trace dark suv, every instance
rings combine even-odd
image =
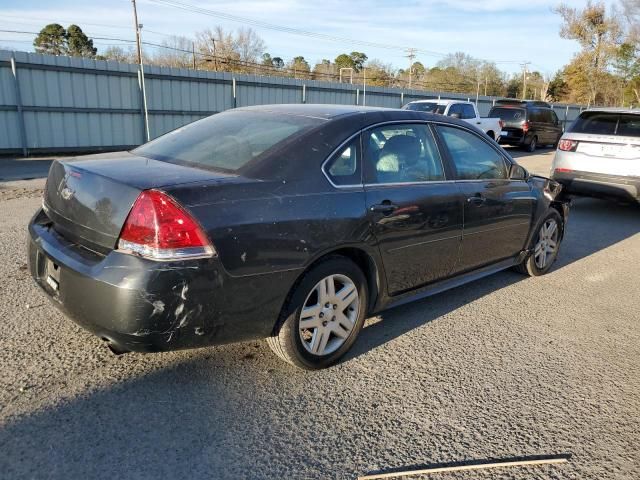
[[[529,152],[533,152],[538,145],[550,145],[555,147],[563,133],[563,129],[557,116],[548,103],[539,101],[498,100],[489,112],[489,117],[499,117],[504,123],[498,143],[522,146]]]

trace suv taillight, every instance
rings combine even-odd
[[[578,144],[578,141],[566,139],[561,139],[558,143],[558,149],[562,151],[575,152],[577,148]]]
[[[213,246],[197,221],[170,196],[157,190],[146,190],[141,193],[136,200],[123,226],[118,243],[118,250],[128,253],[159,261],[176,260],[210,257],[216,254]]]

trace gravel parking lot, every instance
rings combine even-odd
[[[359,474],[402,467],[480,459],[571,453],[569,464],[428,477],[443,479],[499,478],[640,479],[640,207],[582,198],[574,202],[566,236],[556,268],[546,277],[528,278],[509,271],[369,319],[353,351],[337,366],[321,372],[301,372],[277,360],[264,343],[259,342],[172,353],[113,356],[101,342],[72,323],[54,309],[28,276],[25,260],[25,226],[38,205],[43,180],[0,184],[0,319],[0,478],[104,478],[353,479]],[[548,174],[552,151],[529,156],[517,153],[522,164],[533,171]]]

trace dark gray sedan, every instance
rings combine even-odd
[[[529,174],[493,141],[476,128],[456,119],[405,110],[318,105],[282,105],[243,108],[221,113],[180,128],[130,152],[109,153],[56,162],[51,166],[42,207],[30,222],[29,260],[32,278],[69,317],[104,340],[114,352],[172,350],[263,338],[282,359],[304,368],[322,368],[335,362],[352,346],[367,316],[512,267],[534,276],[548,272],[556,258],[569,212],[558,182]]]

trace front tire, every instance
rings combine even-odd
[[[330,256],[323,260],[306,273],[294,288],[284,305],[279,322],[274,331],[273,336],[267,338],[267,343],[277,356],[289,363],[302,369],[316,369],[325,368],[335,363],[350,349],[361,329],[367,314],[368,294],[365,276],[356,264],[343,256]]]
[[[531,252],[523,262],[514,268],[521,273],[531,276],[540,276],[546,274],[551,268],[557,257],[563,235],[564,225],[561,215],[555,209],[551,208],[537,227],[538,229],[530,248]]]

